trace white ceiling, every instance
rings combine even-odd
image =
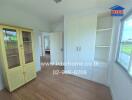
[[[37,17],[43,21],[44,20],[46,20],[52,22],[56,22],[54,21],[58,20],[64,16],[64,14],[76,12],[88,11],[96,8],[97,9],[101,8],[105,8],[107,9],[111,7],[111,5],[119,3],[124,0],[61,0],[63,1],[57,4],[52,0],[0,0],[0,6],[8,6],[6,5],[14,7],[16,9],[20,9]]]

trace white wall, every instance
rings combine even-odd
[[[11,25],[15,25],[24,27],[31,28],[34,30],[34,35],[35,51],[35,61],[36,71],[39,71],[41,69],[40,64],[40,56],[41,50],[40,45],[37,44],[41,44],[39,42],[40,31],[49,31],[49,26],[48,22],[44,21],[43,22],[41,21],[40,20],[36,15],[33,15],[25,11],[24,11],[21,9],[13,7],[7,4],[4,5],[4,4],[0,6],[0,23],[2,23]],[[4,88],[3,87],[2,81],[1,78],[1,74],[0,77],[0,89]]]
[[[54,32],[64,32],[64,18],[62,18],[62,19],[57,21],[53,23],[52,23],[51,27],[51,31]]]
[[[112,69],[110,71],[110,79],[109,81],[112,92],[113,98],[113,100],[132,100],[132,78],[130,78],[124,70],[117,64],[116,64],[115,60],[117,48],[117,44],[119,36],[119,33],[121,32],[118,32],[120,24],[120,18],[116,17],[118,18],[114,18],[114,33],[113,42],[114,40],[113,45],[113,53],[112,62],[113,64],[111,65]],[[128,10],[132,9],[131,4],[132,6],[132,1],[129,0],[129,1],[126,2],[126,1],[121,5],[125,7],[125,12],[130,11]]]

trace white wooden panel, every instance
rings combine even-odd
[[[51,61],[52,65],[54,63],[59,63],[63,62],[63,44],[62,37],[62,33],[61,32],[59,33],[51,33],[50,36],[50,43],[51,57]]]

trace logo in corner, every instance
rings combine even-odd
[[[110,8],[111,10],[111,16],[123,16],[124,14],[124,10],[125,8],[118,5],[116,5]]]

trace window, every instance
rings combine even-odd
[[[119,48],[118,52],[117,61],[132,77],[132,14],[130,15],[129,15],[122,20],[122,25],[120,39]]]

